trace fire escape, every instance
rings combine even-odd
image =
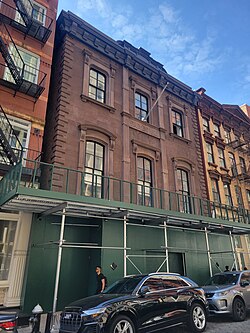
[[[45,82],[46,74],[42,72],[33,66],[27,64],[23,59],[20,50],[16,45],[9,31],[4,23],[0,23],[0,84],[12,89],[16,92],[18,91],[24,93],[37,99],[41,95],[45,88]]]
[[[23,149],[22,145],[17,136],[11,124],[2,107],[0,105],[0,163],[6,165],[6,166],[11,165],[16,165],[19,161],[20,163],[23,153]]]
[[[17,29],[22,31],[26,35],[30,36],[38,40],[45,44],[52,32],[52,26],[53,20],[46,15],[38,11],[34,6],[30,0],[13,0],[13,7],[5,0],[0,0],[0,9],[1,7],[0,16],[0,21],[12,26]]]

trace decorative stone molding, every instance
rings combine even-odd
[[[215,140],[213,137],[213,136],[210,132],[204,131],[203,137],[204,137],[205,142],[206,142],[213,145]]]
[[[132,151],[135,155],[137,152],[138,146],[132,139]]]
[[[209,175],[211,179],[219,180],[221,175],[217,170],[213,169],[214,170],[208,170]]]
[[[109,111],[111,113],[115,113],[116,109],[104,103],[102,103],[94,99],[93,99],[90,97],[83,94],[81,94],[80,97],[83,102],[88,102],[93,103],[100,106],[105,109]]]
[[[221,174],[221,178],[223,183],[225,183],[230,184],[232,179],[232,177],[228,174]]]
[[[89,64],[90,57],[92,56],[92,53],[85,49],[83,51],[84,62],[87,64]]]
[[[223,139],[219,137],[216,137],[215,140],[216,144],[218,148],[225,149],[226,144],[225,144]]]

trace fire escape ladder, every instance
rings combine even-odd
[[[30,15],[28,10],[27,5],[30,7],[30,11],[32,14],[32,9],[33,9],[32,5],[29,0],[26,0],[26,5],[23,0],[14,0],[15,3],[18,11],[22,18],[24,22],[27,27],[31,25],[32,21],[32,19],[31,15]]]
[[[5,34],[2,32],[0,35],[0,51],[3,57],[16,84],[19,86],[21,85],[23,80],[23,76],[22,73],[24,72],[25,64],[13,40],[5,25],[6,24],[2,24],[5,28]],[[16,65],[16,62],[20,63],[19,64],[19,69]],[[12,51],[7,47],[11,45]],[[21,74],[20,71],[20,67],[21,69]]]
[[[16,164],[21,160],[23,153],[23,149],[22,145],[13,128],[9,120],[2,107],[0,105],[0,154],[1,156],[4,161],[8,160],[7,164],[15,165]],[[16,143],[17,148],[13,148],[11,145],[11,141]]]

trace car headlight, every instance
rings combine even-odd
[[[228,291],[224,291],[220,292],[217,292],[216,295],[219,296],[224,296],[228,294],[230,292]]]
[[[96,317],[105,312],[106,308],[104,307],[102,308],[95,308],[87,310],[84,310],[83,315],[86,316],[92,316],[93,318]]]

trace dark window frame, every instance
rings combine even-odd
[[[179,203],[182,207],[180,207],[180,210],[186,213],[191,213],[191,207],[190,188],[190,179],[189,172],[186,170],[181,168],[177,168],[177,185],[179,184],[179,180],[180,180],[181,188],[177,187],[177,193],[180,193],[181,195],[181,199]],[[184,188],[187,187],[187,189]]]
[[[206,148],[208,160],[208,163],[213,163],[214,165],[214,156],[213,149],[213,145],[209,143],[206,143]],[[211,148],[211,151],[209,150]],[[209,147],[209,149],[207,148]]]
[[[91,140],[87,140],[86,142],[85,151],[84,179],[84,194],[85,196],[89,196],[101,198],[103,197],[103,181],[104,173],[105,151],[105,146],[96,141]],[[95,168],[97,159],[102,157],[102,168]],[[88,144],[91,144],[89,143],[94,144],[94,149],[93,154],[91,154],[88,150]],[[93,157],[92,164],[92,166],[88,165],[87,155],[89,155]],[[91,187],[91,191],[90,195],[86,195],[86,185],[90,185]],[[99,146],[102,150],[102,156],[98,156],[96,153],[97,149]],[[91,179],[91,181],[87,183],[86,184],[86,179],[89,175]],[[99,186],[101,192],[97,192]]]
[[[135,94],[135,118],[142,121],[149,122],[149,116],[148,118],[149,108],[149,101],[147,96],[138,91],[136,91]],[[146,103],[143,102],[143,100],[144,98]],[[146,107],[143,106],[146,105]]]
[[[107,84],[107,79],[106,75],[94,68],[90,68],[89,75],[89,88],[88,93],[89,97],[101,103],[105,104],[106,102]],[[104,78],[104,88],[101,88],[100,83],[102,83],[102,80],[100,80],[101,77]],[[94,80],[96,80],[96,85],[92,84],[91,82],[91,78]],[[90,93],[90,88],[93,88],[95,92],[94,95],[91,91]],[[98,93],[102,93],[100,94],[104,96],[100,100]],[[93,75],[92,77],[91,74],[93,71],[96,75],[96,79]]]
[[[137,159],[137,198],[138,204],[140,204],[146,206],[153,206],[153,190],[152,192],[153,184],[153,178],[152,161],[148,158],[142,156],[138,156]],[[146,181],[146,174],[147,170],[145,167],[145,163],[149,161],[150,169],[150,181]],[[142,160],[142,169],[143,177],[139,179],[139,160]],[[149,200],[145,201],[149,198]],[[148,192],[149,189],[149,194]]]
[[[224,190],[224,192],[226,200],[226,205],[231,206],[233,206],[233,200],[231,192],[230,184],[226,183],[223,184]]]
[[[219,204],[221,203],[221,198],[219,188],[219,184],[217,179],[212,179],[211,184],[212,191],[213,197],[213,202]]]
[[[219,125],[215,123],[213,124],[214,128],[214,133],[215,137],[219,137],[220,139],[221,136],[220,125]]]
[[[184,139],[184,124],[183,113],[174,109],[172,109],[171,112],[171,116],[172,128],[173,134],[177,135],[179,137],[183,137]],[[178,117],[180,120],[180,122],[178,122]]]
[[[218,147],[218,151],[219,163],[220,167],[225,168],[226,168],[226,162],[224,150],[222,148]]]
[[[205,131],[210,132],[210,128],[209,121],[207,118],[202,118],[202,123],[204,132]]]

